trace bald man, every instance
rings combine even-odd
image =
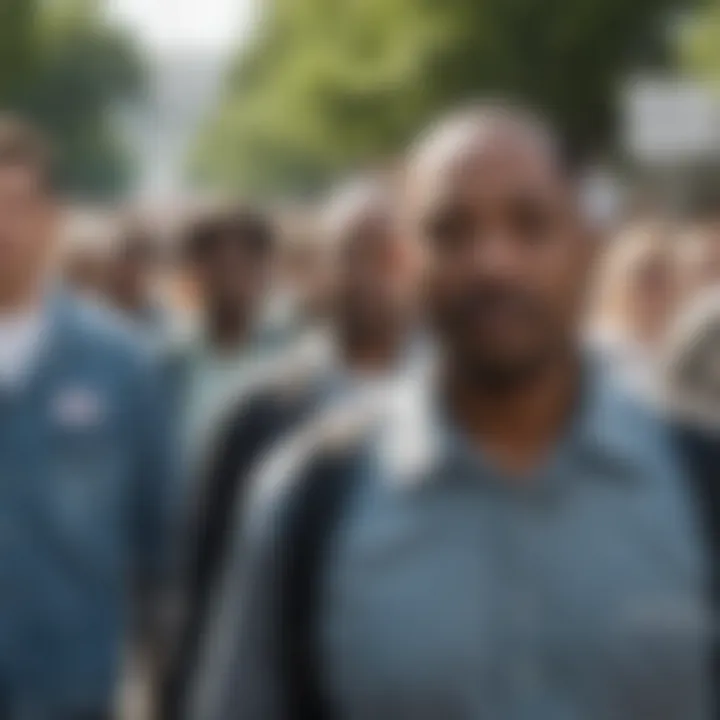
[[[330,279],[327,326],[324,331],[305,339],[273,368],[250,395],[239,402],[221,428],[212,460],[203,480],[198,512],[193,524],[193,538],[187,586],[188,603],[180,647],[166,694],[168,718],[177,717],[203,651],[203,638],[215,623],[210,613],[223,570],[232,584],[236,572],[233,538],[240,534],[241,505],[250,473],[275,443],[319,409],[355,395],[380,393],[389,380],[412,362],[415,354],[412,334],[416,297],[414,261],[402,239],[391,186],[384,178],[375,176],[352,181],[334,192],[322,210],[320,226],[328,275]]]
[[[257,488],[236,629],[227,639],[226,656],[232,669],[208,718],[252,720],[562,720],[683,720],[709,717],[708,560],[682,462],[664,424],[611,386],[600,366],[584,356],[579,340],[592,248],[572,179],[553,136],[540,121],[519,111],[485,107],[448,120],[424,138],[410,160],[406,210],[416,247],[421,250],[424,303],[437,341],[437,360],[402,381],[381,408],[327,419],[289,444],[261,474]]]

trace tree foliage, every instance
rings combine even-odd
[[[681,24],[679,30],[678,45],[680,66],[684,72],[692,76],[716,82],[720,79],[720,0],[707,0],[691,15],[687,16]]]
[[[115,125],[116,109],[122,104],[139,97],[143,86],[143,70],[139,51],[128,36],[105,20],[103,4],[98,0],[0,0],[0,53],[13,61],[1,64],[5,71],[0,73],[0,105],[30,117],[47,131],[58,151],[58,175],[63,187],[70,192],[95,197],[103,197],[121,192],[130,180],[132,163]]]
[[[667,13],[684,0],[302,0],[271,0],[265,3],[265,15],[253,42],[241,52],[228,78],[226,93],[200,139],[192,164],[197,179],[231,188],[266,190],[307,188],[360,163],[391,157],[417,129],[441,112],[461,102],[490,95],[509,95],[538,105],[556,119],[576,146],[592,150],[604,147],[612,135],[613,108],[620,79],[633,67],[663,61]]]
[[[0,0],[0,98],[6,98],[12,96],[23,83],[27,81],[30,74],[33,61],[33,49],[38,3],[34,0]]]

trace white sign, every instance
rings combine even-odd
[[[628,85],[624,98],[625,116],[624,134],[626,150],[639,161],[654,163],[685,163],[716,158],[720,160],[720,87],[712,84],[685,80],[637,80]]]

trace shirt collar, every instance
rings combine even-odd
[[[590,360],[586,365],[583,391],[577,417],[566,439],[578,456],[591,461],[598,467],[606,468],[608,477],[633,477],[632,468],[637,466],[645,456],[644,436],[652,428],[661,424],[653,409],[645,405],[623,387],[610,367],[598,360]]]
[[[221,351],[216,348],[209,338],[205,329],[202,325],[196,326],[189,335],[187,345],[192,355],[198,358],[230,363],[246,359],[256,353],[272,348],[278,339],[272,328],[262,322],[258,322],[252,326],[245,338],[234,346]]]
[[[390,392],[398,383],[402,384],[406,376],[414,377],[414,368],[422,363],[427,355],[427,345],[424,339],[416,332],[410,330],[399,345],[398,354],[386,368],[373,372],[363,373],[348,367],[342,357],[340,349],[329,333],[326,337],[326,354],[329,366],[333,368],[337,383],[347,389],[356,388],[360,390],[383,386]]]
[[[437,471],[479,462],[481,455],[450,426],[439,410],[435,394],[435,373],[432,367],[425,366],[397,383],[388,399],[387,414],[379,440],[380,461],[388,476],[402,485],[414,485],[440,475]],[[588,357],[583,366],[583,388],[577,410],[566,433],[558,440],[556,454],[591,463],[594,468],[603,469],[602,476],[623,478],[632,476],[631,468],[639,461],[642,450],[641,431],[637,421],[645,413],[612,379],[600,362]]]
[[[37,319],[39,323],[40,337],[31,356],[27,358],[27,365],[23,374],[16,386],[17,390],[24,391],[49,367],[54,367],[60,362],[64,363],[69,358],[76,327],[76,304],[72,296],[60,287],[53,284],[46,292],[37,310]]]

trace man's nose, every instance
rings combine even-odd
[[[473,242],[469,260],[474,272],[490,276],[515,276],[519,269],[518,255],[516,246],[511,237],[505,232],[499,230],[491,233],[484,233],[475,237]]]

